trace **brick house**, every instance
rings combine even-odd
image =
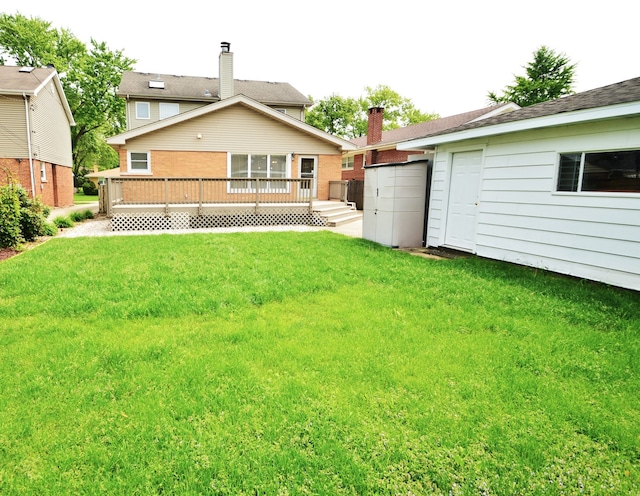
[[[469,122],[489,117],[517,109],[517,105],[510,103],[480,109],[434,120],[387,131],[383,131],[384,108],[374,107],[369,109],[367,135],[349,141],[358,148],[353,151],[346,151],[342,158],[342,180],[364,180],[364,166],[373,164],[406,162],[410,156],[421,155],[426,153],[422,150],[398,150],[397,145],[402,142],[437,132],[456,127]]]
[[[75,125],[73,117],[64,93],[56,70],[51,67],[38,68],[11,66],[0,66],[0,185],[13,181],[21,184],[31,197],[40,197],[44,204],[53,207],[63,207],[73,205],[73,187],[72,152],[70,126]]]
[[[343,151],[356,149],[353,144],[312,127],[304,123],[305,111],[312,102],[288,83],[237,80],[233,78],[233,56],[229,43],[222,42],[219,60],[219,78],[176,76],[124,72],[118,94],[127,100],[127,131],[106,140],[120,155],[120,177],[144,176],[161,177],[203,177],[207,178],[242,177],[265,177],[308,178],[312,180],[315,199],[326,200],[329,196],[329,182],[341,180],[341,159]]]

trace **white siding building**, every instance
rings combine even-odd
[[[531,266],[640,291],[640,77],[631,80],[544,103],[401,144],[397,148],[435,150],[426,245],[464,250],[485,257]]]

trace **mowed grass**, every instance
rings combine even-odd
[[[0,264],[0,494],[636,494],[640,493],[639,294],[482,259],[428,260],[328,232],[311,232],[55,239]]]

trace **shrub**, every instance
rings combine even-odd
[[[84,211],[84,218],[87,219],[93,219],[94,217],[94,213],[90,210],[88,209]]]
[[[12,248],[17,246],[25,240],[22,234],[20,221],[21,217],[19,195],[17,191],[19,187],[12,184],[0,187],[0,247],[7,247]]]
[[[53,222],[57,228],[69,228],[74,226],[74,222],[68,217],[63,216],[59,216],[55,218],[54,217]]]
[[[21,209],[21,228],[23,237],[27,241],[33,241],[39,236],[43,235],[44,226],[46,222],[46,218],[49,212],[49,208],[45,206],[39,198],[29,198],[25,190],[21,187],[18,192]]]
[[[58,233],[58,229],[56,225],[55,224],[50,222],[46,222],[43,227],[43,230],[42,235],[45,236],[54,236]]]
[[[86,219],[83,212],[77,211],[75,211],[70,213],[69,218],[74,222],[80,222]]]
[[[96,186],[93,182],[89,181],[86,181],[82,186],[83,191],[85,195],[90,196],[97,196],[98,194],[98,190]]]

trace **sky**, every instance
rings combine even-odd
[[[40,18],[50,22],[54,28],[66,28],[87,45],[92,38],[136,61],[135,71],[161,74],[218,77],[218,59],[221,41],[231,42],[235,79],[288,82],[302,93],[317,100],[334,94],[356,98],[365,95],[367,86],[385,85],[412,101],[419,110],[444,117],[486,107],[488,90],[499,92],[518,75],[525,75],[524,66],[533,59],[533,53],[543,44],[577,62],[575,91],[583,91],[640,76],[640,66],[637,18],[640,8],[630,0],[612,0],[590,4],[582,0],[539,0],[535,2],[492,0],[392,0],[325,0],[321,1],[259,0],[144,2],[137,0],[82,3],[72,0],[1,0],[0,12]]]

